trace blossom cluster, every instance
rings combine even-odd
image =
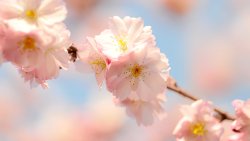
[[[114,100],[117,105],[125,106],[128,114],[132,117],[136,118],[138,124],[149,125],[153,123],[154,119],[161,118],[164,114],[163,103],[165,100],[165,91],[170,68],[166,56],[160,52],[160,50],[156,45],[155,39],[150,26],[144,26],[143,19],[139,18],[126,17],[122,18],[115,16],[110,18],[109,24],[109,28],[100,33],[100,34],[93,37],[88,37],[82,48],[79,47],[78,51],[79,61],[77,64],[78,68],[85,68],[82,70],[91,70],[95,75],[98,84],[100,88],[105,81],[107,88],[114,96]]]
[[[185,105],[180,108],[183,117],[180,120],[172,133],[176,136],[176,141],[222,141],[222,136],[224,131],[223,126],[220,120],[216,118],[216,114],[211,102],[207,102],[202,100],[198,100],[190,105]],[[245,102],[241,100],[236,100],[232,102],[235,109],[236,115],[235,119],[232,124],[231,129],[233,131],[232,134],[226,137],[226,141],[249,141],[250,139],[250,100]]]
[[[69,58],[67,53],[67,49],[71,44],[69,37],[70,37],[70,32],[66,28],[63,21],[66,17],[67,11],[64,2],[60,0],[2,0],[0,3],[1,7],[0,12],[0,53],[1,61],[10,62],[17,67],[24,80],[30,82],[31,85],[39,84],[45,88],[47,87],[46,81],[57,77],[60,69],[68,69]]]
[[[144,21],[140,18],[126,17],[122,18],[115,16],[109,19],[109,27],[94,37],[87,37],[83,45],[76,47],[76,63],[77,68],[94,73],[99,87],[106,84],[107,90],[113,95],[115,104],[125,107],[128,115],[136,119],[138,125],[151,125],[156,120],[162,118],[165,114],[163,105],[166,99],[165,93],[168,82],[170,68],[167,57],[158,48],[150,26],[144,26]],[[0,63],[9,62],[17,68],[24,80],[29,82],[31,85],[38,84],[45,88],[48,87],[47,80],[53,79],[58,76],[60,69],[67,69],[70,61],[69,53],[67,49],[72,45],[70,38],[70,33],[63,22],[65,20],[67,12],[64,2],[60,0],[0,0]],[[173,133],[176,137],[177,141],[220,141],[222,135],[224,130],[220,120],[216,118],[216,111],[213,107],[211,102],[199,100],[188,106],[182,106],[180,110],[183,117],[178,123]],[[236,100],[232,103],[235,108],[236,114],[235,120],[232,125],[233,136],[228,137],[228,141],[250,141],[250,100],[245,102],[240,100]]]
[[[85,43],[81,49],[79,46],[77,53],[78,62],[83,62],[75,64],[84,66],[84,72],[89,70],[94,71],[99,88],[105,80],[107,88],[113,95],[115,103],[119,105],[125,106],[129,115],[136,118],[138,124],[142,124],[147,125],[152,124],[155,118],[161,118],[164,114],[163,103],[165,100],[165,93],[167,81],[169,74],[169,65],[166,56],[160,52],[160,50],[156,45],[155,39],[150,26],[144,26],[142,18],[135,18],[127,17],[123,18],[113,17],[110,20],[110,27],[94,37],[87,37]],[[59,73],[60,69],[67,69],[70,59],[67,50],[72,44],[70,40],[70,34],[63,22],[67,13],[65,5],[62,0],[14,0],[8,1],[4,0],[0,2],[1,6],[0,13],[0,53],[1,61],[12,63],[19,71],[22,77],[32,85],[38,84],[45,88],[48,87],[46,81],[57,77]]]

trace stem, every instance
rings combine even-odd
[[[167,88],[170,90],[175,92],[180,95],[193,101],[196,101],[200,99],[193,96],[178,86],[175,80],[171,77],[170,77],[168,81],[169,81],[167,85]],[[235,120],[235,118],[227,113],[221,110],[222,109],[214,108],[215,112],[217,112],[218,113],[220,117],[220,121],[229,120],[233,120],[231,121]]]

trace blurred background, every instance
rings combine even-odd
[[[76,43],[82,43],[86,36],[93,36],[100,33],[107,25],[108,18],[112,16],[123,16],[142,17],[147,25],[152,26],[153,32],[156,37],[158,47],[168,56],[171,67],[171,74],[177,81],[179,85],[196,96],[206,100],[211,100],[215,105],[232,114],[234,113],[231,103],[233,99],[248,99],[250,94],[250,0],[66,0],[67,7],[69,11],[66,23],[72,34],[72,40]],[[55,80],[49,81],[49,89],[45,90],[39,87],[30,89],[29,84],[24,83],[17,71],[10,63],[1,64],[0,72],[0,141],[128,141],[175,141],[172,132],[177,122],[181,117],[178,109],[181,104],[189,104],[192,102],[181,97],[170,91],[166,93],[168,99],[165,105],[168,116],[162,120],[149,127],[138,127],[135,120],[128,117],[123,108],[114,106],[111,95],[104,88],[99,89],[92,74],[83,74],[76,71],[73,64],[68,71],[62,71],[59,77]],[[223,123],[226,130],[224,137],[230,134],[230,120]],[[223,137],[222,141],[227,140]]]

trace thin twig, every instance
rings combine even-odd
[[[171,77],[170,77],[169,81],[171,82],[168,82],[167,87],[168,89],[175,92],[180,95],[193,101],[196,101],[200,99],[193,96],[178,86],[175,80]],[[222,109],[215,108],[214,110],[220,115],[220,119],[221,121],[226,120],[235,120],[235,118],[227,113],[221,110]]]

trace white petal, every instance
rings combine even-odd
[[[120,82],[116,82],[117,84],[117,86],[114,92],[114,95],[119,99],[122,101],[126,99],[126,97],[127,99],[130,93],[131,93],[131,89],[129,79],[127,78],[118,80]]]
[[[16,5],[14,1],[0,1],[1,8],[0,9],[0,17],[4,19],[8,19],[17,18],[21,15],[24,10],[24,8],[17,4]]]
[[[41,18],[39,20],[45,23],[50,25],[61,22],[66,18],[67,11],[65,5],[63,1],[59,0],[43,0],[38,10],[39,13],[38,13]]]
[[[124,21],[120,17],[116,16],[115,16],[111,18],[110,19],[110,28],[114,34],[118,35],[116,36],[120,35],[123,35],[127,33],[127,28]]]

